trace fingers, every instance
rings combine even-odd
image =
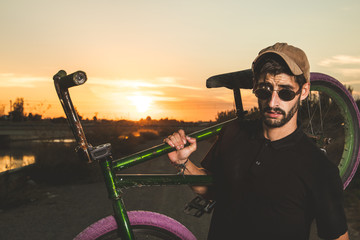
[[[178,150],[183,149],[186,143],[187,143],[187,139],[184,130],[181,129],[177,132],[176,132],[164,139],[164,141],[172,147],[176,148]]]
[[[191,144],[196,142],[196,138],[193,138],[189,136],[186,136],[186,140]]]
[[[183,139],[180,133],[178,132],[177,132],[173,133],[173,134],[169,136],[169,138],[173,144],[176,149],[179,150],[183,148],[184,148],[184,146],[186,142],[184,143]]]
[[[185,136],[185,131],[181,129],[178,131],[178,132],[180,136],[182,143],[185,144],[187,143],[186,134]]]
[[[179,134],[177,133],[173,133],[175,134],[170,135],[168,138],[172,144],[171,146],[176,148],[178,150],[182,149],[184,146],[184,145]]]
[[[167,154],[171,162],[175,164],[182,164],[196,149],[196,139],[191,137],[187,136],[183,130],[178,130],[180,131],[176,132],[164,139],[164,142],[168,144],[170,146],[176,149],[176,151],[173,151]],[[190,143],[190,145],[185,148],[185,143]]]

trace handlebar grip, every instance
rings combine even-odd
[[[58,73],[53,76],[53,80],[58,80],[56,81],[61,80],[59,79],[63,77],[66,76],[67,73],[63,70],[60,70]]]
[[[67,73],[63,70],[61,70],[56,74],[54,75],[53,79],[58,82],[61,88],[69,88],[75,86],[81,85],[85,83],[87,79],[86,73],[82,71],[78,71],[68,75],[65,74]]]

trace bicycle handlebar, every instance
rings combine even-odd
[[[80,156],[83,160],[84,159],[89,162],[92,162],[92,158],[89,152],[92,146],[88,144],[81,124],[77,113],[72,103],[69,92],[68,93],[68,88],[75,86],[81,85],[85,83],[87,79],[85,72],[81,71],[78,71],[68,75],[66,73],[64,70],[60,70],[57,74],[55,74],[53,78],[55,87],[59,98],[74,136],[78,144],[76,151]]]
[[[87,79],[86,73],[82,71],[78,71],[68,75],[65,74],[67,73],[63,70],[61,70],[56,74],[54,75],[53,79],[59,83],[60,87],[64,89],[69,88],[75,86],[81,85],[85,83]]]

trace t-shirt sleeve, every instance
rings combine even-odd
[[[315,217],[317,225],[318,233],[319,237],[326,239],[333,239],[337,238],[342,235],[347,231],[347,227],[346,218],[343,205],[343,191],[342,182],[340,177],[338,168],[332,163],[326,167],[318,177],[318,182],[316,190],[314,194],[315,202]]]
[[[228,125],[225,125],[221,130],[216,138],[215,142],[210,149],[204,158],[201,163],[201,166],[213,174],[216,171],[217,167],[215,166],[216,162],[220,155],[220,146],[224,135],[228,128],[229,128]]]
[[[209,151],[204,158],[201,163],[201,166],[207,170],[213,174],[216,168],[214,167],[215,163],[214,164],[216,157],[217,159],[217,154],[219,146],[219,136],[217,136],[216,140],[212,147],[211,147]]]
[[[232,143],[234,138],[238,138],[241,134],[247,135],[243,133],[244,129],[252,129],[257,126],[257,122],[242,121],[242,122],[237,121],[233,121],[224,125],[219,133],[215,142],[203,160],[200,165],[210,172],[215,175],[217,171],[222,171],[218,169],[221,168],[221,162],[225,157],[228,150],[223,150],[229,148],[225,147]]]

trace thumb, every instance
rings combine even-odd
[[[193,137],[186,136],[186,140],[190,143],[189,148],[193,151],[195,151],[197,147],[197,145],[196,138],[191,138]]]

